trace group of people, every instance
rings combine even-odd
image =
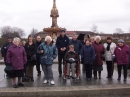
[[[123,39],[119,39],[117,44],[113,43],[111,37],[107,37],[107,41],[103,44],[101,41],[101,37],[100,36],[90,37],[90,38],[86,35],[84,36],[84,40],[81,41],[77,39],[78,35],[74,34],[71,39],[68,38],[65,32],[65,30],[61,30],[61,34],[57,37],[56,43],[52,43],[54,42],[50,36],[46,36],[44,42],[41,41],[41,37],[39,36],[36,37],[36,42],[34,42],[34,39],[32,35],[28,35],[28,41],[23,41],[21,42],[20,38],[16,37],[15,38],[9,37],[8,36],[7,42],[3,45],[1,49],[1,53],[4,58],[5,64],[6,66],[9,65],[13,66],[15,72],[8,74],[7,73],[7,77],[12,78],[13,86],[15,88],[25,85],[21,81],[25,82],[34,81],[33,73],[34,65],[36,65],[37,72],[38,74],[36,75],[40,76],[41,74],[40,66],[42,66],[42,69],[44,73],[44,79],[43,83],[45,84],[50,82],[50,84],[54,85],[53,68],[52,70],[53,61],[57,56],[58,54],[58,65],[59,77],[63,77],[63,79],[71,78],[74,79],[79,79],[80,77],[80,61],[83,65],[82,71],[86,73],[86,80],[91,80],[92,76],[93,75],[94,75],[94,79],[98,79],[97,78],[101,79],[101,72],[103,69],[103,61],[107,62],[106,63],[107,69],[107,74],[108,72],[107,78],[112,78],[113,74],[114,64],[115,61],[117,63],[118,73],[118,80],[121,80],[121,71],[123,66],[124,74],[124,81],[128,80],[127,79],[127,68],[129,63],[130,57],[130,50],[129,46],[125,43]],[[18,77],[18,82],[16,82],[16,77]],[[72,72],[71,76],[70,72]]]

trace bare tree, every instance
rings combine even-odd
[[[97,27],[98,28],[94,23],[91,29],[92,32],[97,33],[98,33]]]
[[[20,38],[25,35],[24,30],[20,28],[16,27],[11,28],[10,26],[4,26],[6,27],[2,27],[1,30],[1,36],[2,38],[6,38],[10,36],[15,37],[20,37]]]
[[[23,29],[16,27],[14,27],[12,28],[14,33],[18,33],[20,37],[24,36],[25,34]]]
[[[121,37],[124,32],[121,28],[116,28],[114,33],[118,38],[122,38]]]
[[[31,31],[30,35],[33,35],[31,36],[36,37],[36,35],[38,32],[38,30],[33,28]]]

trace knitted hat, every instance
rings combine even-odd
[[[124,40],[123,39],[119,39],[118,42],[119,43],[124,43]]]

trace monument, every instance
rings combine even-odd
[[[59,36],[62,29],[63,30],[67,30],[64,28],[62,28],[58,26],[57,21],[58,16],[59,18],[59,13],[57,8],[56,5],[56,0],[53,0],[53,5],[50,16],[52,19],[52,26],[47,28],[45,28],[44,27],[43,32],[47,32],[49,36],[51,36],[54,42],[56,42],[57,36]]]

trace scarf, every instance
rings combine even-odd
[[[110,47],[111,43],[106,43],[108,44],[107,49],[108,52],[110,49]]]

